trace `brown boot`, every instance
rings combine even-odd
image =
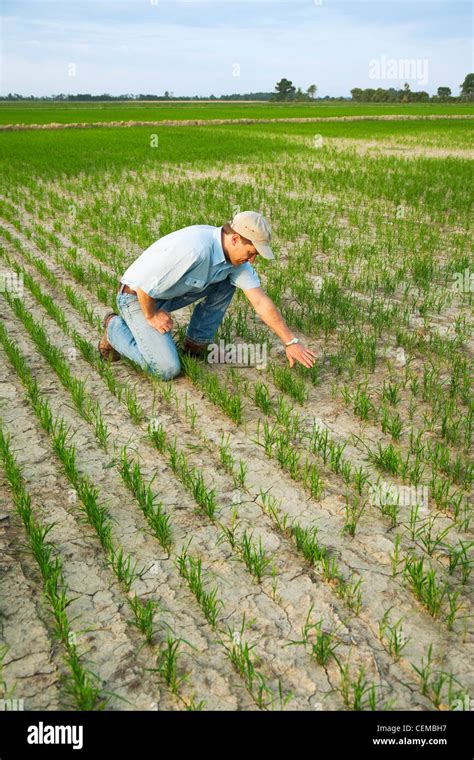
[[[103,319],[103,325],[105,329],[104,336],[99,340],[98,349],[100,355],[103,360],[108,361],[115,362],[120,360],[121,356],[113,347],[109,342],[107,336],[107,329],[110,319],[114,316],[119,316],[114,312],[108,312]]]
[[[198,357],[202,357],[205,355],[208,344],[206,343],[201,343],[197,342],[186,336],[184,341],[183,348],[183,352],[191,356]]]

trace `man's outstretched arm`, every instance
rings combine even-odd
[[[287,325],[278,309],[273,302],[264,292],[260,286],[243,291],[257,314],[280,339],[283,343],[287,343],[295,337]],[[316,354],[299,343],[289,346],[285,348],[290,367],[293,367],[295,360],[309,368],[313,366],[316,356]]]

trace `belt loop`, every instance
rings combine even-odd
[[[119,294],[123,294],[122,293],[124,287],[124,283],[121,283],[120,281]]]

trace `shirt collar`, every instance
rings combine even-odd
[[[213,235],[212,258],[212,263],[215,264],[224,263],[228,263],[225,257],[221,239],[221,234],[222,226],[216,228]]]

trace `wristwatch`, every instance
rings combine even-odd
[[[285,343],[285,347],[289,347],[291,345],[299,343],[299,338],[295,337],[287,343]]]

